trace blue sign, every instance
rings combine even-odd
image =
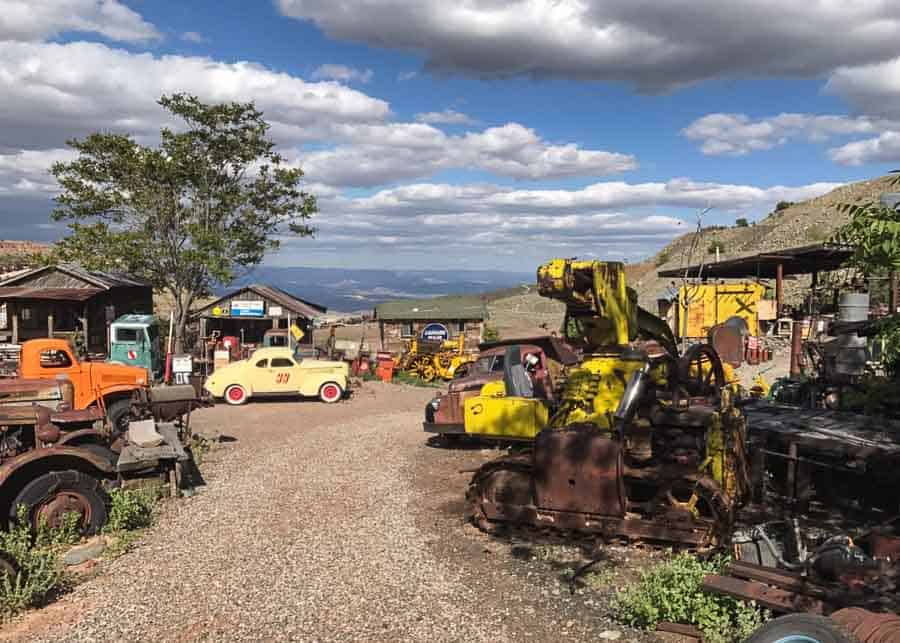
[[[264,302],[261,300],[232,300],[231,305],[231,316],[236,317],[264,317]]]
[[[449,330],[444,324],[436,323],[430,323],[423,328],[421,335],[424,340],[434,340],[445,341],[449,339]]]

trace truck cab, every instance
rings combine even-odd
[[[160,330],[158,318],[151,315],[130,314],[121,316],[111,324],[110,353],[109,361],[143,368],[149,371],[156,380],[162,376],[164,364],[160,340]]]
[[[121,431],[126,428],[129,411],[129,399],[134,391],[149,386],[151,379],[150,372],[142,367],[96,362],[80,362],[68,342],[61,339],[36,339],[23,342],[17,375],[27,379],[52,379],[65,378],[70,380],[74,387],[74,408],[78,410],[101,404],[106,408],[108,416],[115,429]]]

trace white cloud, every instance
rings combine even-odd
[[[425,112],[416,114],[414,119],[418,122],[430,124],[449,124],[453,125],[466,124],[473,124],[475,121],[467,115],[458,111],[451,109],[447,109],[437,112]]]
[[[825,90],[838,94],[847,100],[859,110],[865,113],[889,118],[900,119],[900,56],[890,60],[875,64],[854,67],[848,66],[839,69],[830,77]]]
[[[524,75],[633,82],[645,90],[658,90],[712,78],[757,77],[818,77],[842,66],[858,66],[882,62],[900,55],[900,14],[894,0],[823,0],[813,3],[803,0],[638,0],[594,2],[583,0],[354,0],[279,0],[278,5],[284,15],[316,23],[329,37],[408,51],[424,52],[427,68],[485,77]]]
[[[712,113],[694,121],[681,132],[688,138],[702,143],[701,150],[708,155],[727,155],[738,156],[761,150],[767,150],[799,138],[815,142],[823,142],[833,137],[877,133],[896,124],[889,121],[864,116],[818,115],[799,113],[783,113],[776,116],[754,120],[745,114],[723,113]]]
[[[209,42],[209,39],[202,34],[198,32],[194,31],[186,31],[181,34],[180,38],[185,41],[190,42],[197,44],[204,44]]]
[[[160,39],[161,36],[154,26],[144,20],[140,15],[116,0],[0,0],[0,40],[34,41],[52,37],[68,32],[96,33],[112,40],[138,43]]]
[[[518,179],[554,179],[578,176],[607,175],[635,169],[638,162],[630,155],[594,150],[584,150],[573,144],[558,145],[547,142],[530,129],[515,123],[450,137],[439,129],[423,123],[386,123],[388,124],[342,127],[335,133],[353,144],[303,155],[298,160],[309,178],[334,185],[374,186],[394,181],[425,177],[438,170],[450,168],[474,168]]]
[[[357,81],[364,84],[370,82],[375,73],[370,69],[362,70],[338,64],[323,64],[313,71],[312,78],[316,80],[334,80],[346,83]]]
[[[167,116],[156,103],[162,93],[191,92],[208,101],[254,100],[273,126],[273,134],[281,143],[290,144],[321,138],[336,125],[382,122],[390,113],[388,103],[334,82],[310,82],[248,62],[224,63],[206,57],[167,55],[137,54],[95,43],[78,42],[66,44],[0,42],[0,94],[3,98],[0,122],[4,145],[33,148],[59,146],[64,139],[100,129],[131,132],[137,135],[155,136]]]
[[[856,166],[873,162],[900,162],[900,131],[887,131],[873,138],[852,142],[828,151],[830,158],[837,163],[844,165]]]
[[[65,162],[73,160],[77,155],[71,150],[65,149],[50,149],[48,150],[24,150],[8,153],[0,153],[0,196],[45,197],[55,194],[58,189],[55,178],[49,173],[49,168],[56,162]]]

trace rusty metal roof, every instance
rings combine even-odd
[[[85,301],[104,290],[99,288],[38,288],[27,286],[0,286],[0,299],[9,300],[41,300],[64,301]]]
[[[150,287],[149,283],[137,277],[116,272],[89,271],[77,264],[71,263],[60,263],[12,273],[0,280],[0,287],[8,287],[17,285],[45,272],[57,271],[62,272],[81,280],[100,290],[109,290],[120,287]]]
[[[835,270],[843,266],[854,253],[851,247],[829,244],[814,245],[769,251],[720,261],[657,271],[659,277],[682,277],[711,279],[724,278],[775,278],[778,264],[782,265],[784,275],[806,274]]]

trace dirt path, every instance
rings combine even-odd
[[[592,640],[612,626],[554,578],[532,577],[508,555],[509,548],[463,523],[460,502],[468,478],[457,469],[474,466],[495,454],[477,449],[450,451],[428,447],[421,431],[421,409],[433,391],[369,383],[352,401],[333,406],[296,402],[260,403],[241,408],[219,406],[196,415],[196,426],[236,438],[215,451],[203,468],[209,485],[197,496],[169,503],[159,522],[131,553],[104,565],[103,572],[48,608],[28,615],[0,633],[5,640],[423,640]]]

